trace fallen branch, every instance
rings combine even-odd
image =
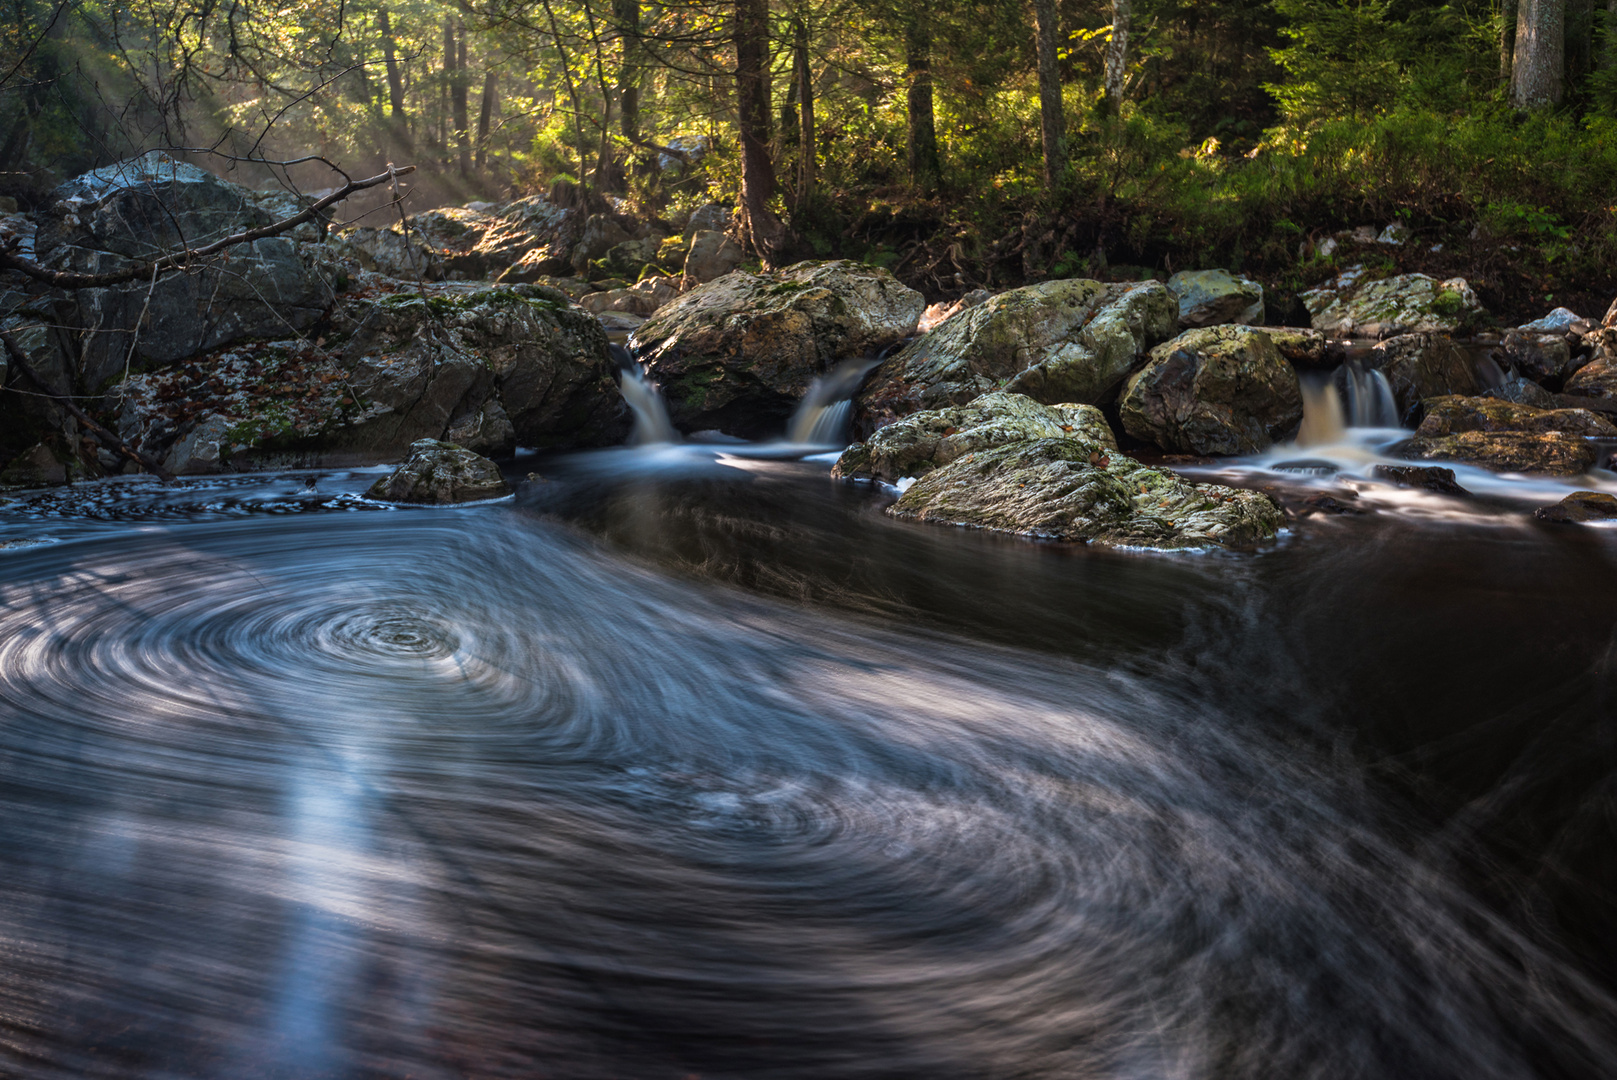
[[[120,270],[97,274],[49,270],[8,251],[0,251],[0,269],[12,270],[54,287],[69,289],[102,287],[147,277],[155,277],[187,266],[194,261],[207,258],[229,248],[282,234],[317,217],[322,211],[358,191],[394,181],[396,177],[416,171],[415,165],[394,168],[371,178],[350,181],[297,214],[266,226],[241,231],[199,248],[171,254],[149,262],[141,263]]]
[[[43,394],[64,408],[86,429],[110,450],[142,467],[166,483],[174,480],[173,476],[153,459],[130,446],[90,417],[67,396],[55,391],[34,371],[10,331],[0,331],[0,339],[12,365]]]

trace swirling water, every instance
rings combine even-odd
[[[133,481],[0,505],[5,539],[57,541],[0,554],[0,1075],[32,1077],[1485,1077],[1610,1075],[1615,1062],[1612,749],[1608,662],[1617,580],[1610,530],[1538,531],[1512,515],[1481,523],[1408,522],[1391,516],[1314,523],[1260,554],[1177,558],[1037,545],[883,519],[877,492],[828,483],[824,466],[692,448],[659,448],[556,459],[510,503],[457,510],[381,510],[359,498],[371,474],[195,480],[170,491]]]

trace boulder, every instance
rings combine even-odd
[[[1557,307],[1541,318],[1524,324],[1516,329],[1529,333],[1556,333],[1565,334],[1576,324],[1584,321],[1576,313],[1564,307]]]
[[[1471,395],[1481,390],[1475,364],[1469,354],[1445,334],[1432,332],[1400,334],[1378,344],[1367,359],[1367,366],[1382,372],[1391,388],[1402,423],[1413,421],[1421,401],[1427,398],[1443,395]]]
[[[1469,285],[1462,277],[1441,281],[1418,273],[1370,281],[1340,278],[1335,285],[1301,294],[1314,328],[1336,337],[1388,337],[1407,333],[1454,332],[1486,315]]]
[[[1536,434],[1520,432],[1498,433],[1466,431],[1457,434],[1432,438],[1418,436],[1405,447],[1405,456],[1415,459],[1457,461],[1500,472],[1552,475],[1576,475],[1584,472],[1595,463],[1597,452],[1593,444],[1580,437],[1557,432]]]
[[[445,278],[446,270],[438,249],[417,231],[411,229],[408,236],[401,225],[386,228],[358,227],[343,234],[343,241],[353,253],[362,267],[395,278],[416,281],[436,281]]]
[[[630,429],[600,324],[552,290],[525,285],[526,294],[510,289],[410,293],[346,303],[333,314],[333,340],[248,343],[168,370],[139,375],[109,394],[105,406],[120,437],[181,472],[370,462],[395,458],[418,440],[447,438],[481,453],[508,454],[515,445],[565,447],[605,445],[621,441]]]
[[[43,443],[38,443],[16,456],[0,470],[0,486],[39,487],[65,484],[69,478],[68,464],[54,451]]]
[[[1598,399],[1604,401],[1617,401],[1617,355],[1596,348],[1595,359],[1578,370],[1567,380],[1563,391],[1565,395]]]
[[[732,272],[743,263],[745,255],[740,245],[723,233],[711,230],[705,230],[694,233],[683,266],[684,279],[687,287],[693,287],[713,281]]]
[[[1496,398],[1504,401],[1546,409],[1555,407],[1555,396],[1540,386],[1518,375],[1513,375],[1497,386],[1482,389],[1480,396]]]
[[[649,316],[680,295],[680,290],[674,279],[663,277],[649,277],[627,288],[589,293],[579,298],[579,305],[586,310],[598,315],[609,311]]]
[[[376,481],[366,493],[369,498],[393,502],[421,504],[450,504],[504,497],[512,493],[495,462],[449,442],[422,438],[411,445],[409,458],[390,475]]]
[[[82,389],[94,389],[124,369],[132,349],[134,367],[167,364],[251,337],[284,336],[311,326],[334,301],[333,289],[289,237],[277,236],[230,248],[191,271],[110,287],[75,290],[57,305],[59,321],[81,332],[76,383]],[[260,207],[253,192],[154,150],[142,156],[89,172],[58,186],[39,218],[34,253],[47,269],[96,273],[116,271],[167,253],[196,248],[242,230],[274,223],[277,215]]]
[[[969,308],[977,306],[991,298],[993,294],[985,289],[976,289],[955,300],[928,305],[918,323],[917,330],[921,333],[928,332],[948,319]]]
[[[626,276],[632,280],[639,277],[641,270],[649,264],[656,264],[659,248],[658,240],[649,237],[644,239],[634,239],[615,245],[607,251],[599,263],[610,272]]]
[[[1525,377],[1535,382],[1560,388],[1582,363],[1575,363],[1565,333],[1560,331],[1540,332],[1524,328],[1506,332],[1493,358],[1503,369],[1513,367]]]
[[[966,404],[912,414],[876,431],[866,442],[855,444],[844,451],[833,469],[833,477],[883,480],[892,484],[904,477],[919,477],[966,454],[1016,442],[1047,438],[1079,438],[1112,452],[1117,449],[1114,435],[1097,407],[1079,404],[1043,405],[1023,395],[991,391]]]
[[[715,203],[709,203],[701,206],[692,212],[683,231],[683,238],[688,241],[692,240],[696,234],[703,232],[727,232],[733,217],[731,209]]]
[[[1281,355],[1296,367],[1321,368],[1335,367],[1343,361],[1340,349],[1332,349],[1328,340],[1321,331],[1289,327],[1271,326],[1265,328],[1265,332]]]
[[[685,293],[652,316],[636,333],[637,350],[651,377],[661,385],[674,423],[685,431],[718,429],[734,435],[759,437],[779,432],[814,378],[842,359],[869,355],[911,334],[924,305],[922,295],[904,286],[887,271],[854,262],[801,263],[772,275],[734,272]]]
[[[1182,550],[1248,545],[1275,535],[1285,522],[1280,508],[1264,493],[1192,483],[1172,472],[1148,467],[1082,438],[1049,438],[1017,442],[967,454],[920,477],[886,512],[897,518],[987,529],[1049,539],[1088,542],[1106,546]]]
[[[1415,488],[1452,496],[1469,496],[1470,492],[1458,484],[1453,470],[1439,467],[1377,465],[1372,470],[1373,478],[1390,483],[1400,488]]]
[[[1606,521],[1617,520],[1617,498],[1610,494],[1587,491],[1579,491],[1568,495],[1558,503],[1537,509],[1533,515],[1538,521],[1560,524],[1573,524],[1594,521]]]
[[[591,263],[602,258],[615,246],[634,239],[615,218],[606,214],[592,214],[585,220],[582,231],[572,252],[571,265],[581,274],[586,273]]]
[[[1168,279],[1167,286],[1178,300],[1178,324],[1185,329],[1232,323],[1262,325],[1264,318],[1263,286],[1249,279],[1232,275],[1225,269],[1179,272]]]
[[[1418,436],[1439,437],[1470,431],[1491,432],[1518,432],[1538,434],[1558,432],[1581,437],[1617,438],[1617,425],[1592,411],[1573,408],[1547,409],[1518,404],[1487,397],[1443,396],[1425,401],[1425,416],[1417,430]]]
[[[1174,452],[1198,454],[1240,454],[1260,452],[1297,429],[1303,414],[1299,378],[1263,330],[1241,326],[1220,326],[1189,331],[1151,350],[1146,366],[1129,379],[1119,404],[1124,428],[1131,435]]]
[[[912,412],[966,402],[991,389],[1008,389],[1045,403],[1068,402],[1100,404],[1108,400],[1148,347],[1173,335],[1177,322],[1177,304],[1161,282],[1109,285],[1081,278],[1047,282],[1005,292],[958,314],[911,343],[880,365],[855,401],[855,429],[865,433]]]

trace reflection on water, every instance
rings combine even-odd
[[[52,532],[61,543],[0,556],[0,1073],[23,1076],[754,1077],[1487,1077],[1608,1075],[1614,1066],[1610,878],[1601,867],[1612,838],[1606,668],[1614,571],[1602,534],[1535,536],[1368,521],[1352,545],[1305,534],[1264,555],[1180,560],[1014,542],[882,519],[868,489],[828,485],[821,465],[670,447],[554,460],[512,506],[344,515],[340,490],[316,491],[302,514],[237,513],[232,507],[292,498],[286,478],[175,492],[133,487],[101,517],[31,504],[0,512],[8,536]],[[329,474],[315,486],[360,491],[370,476]]]

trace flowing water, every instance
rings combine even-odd
[[[360,497],[377,471],[102,483],[0,503],[0,716],[0,1075],[23,1077],[956,1077],[1595,1078],[1617,1071],[1617,812],[1612,670],[1617,531],[1536,528],[1518,506],[1493,501],[1458,517],[1397,513],[1307,520],[1258,554],[1173,557],[1034,543],[886,519],[880,489],[831,483],[827,463],[768,448],[663,445],[517,462],[546,475],[504,503],[445,510],[383,508]]]

